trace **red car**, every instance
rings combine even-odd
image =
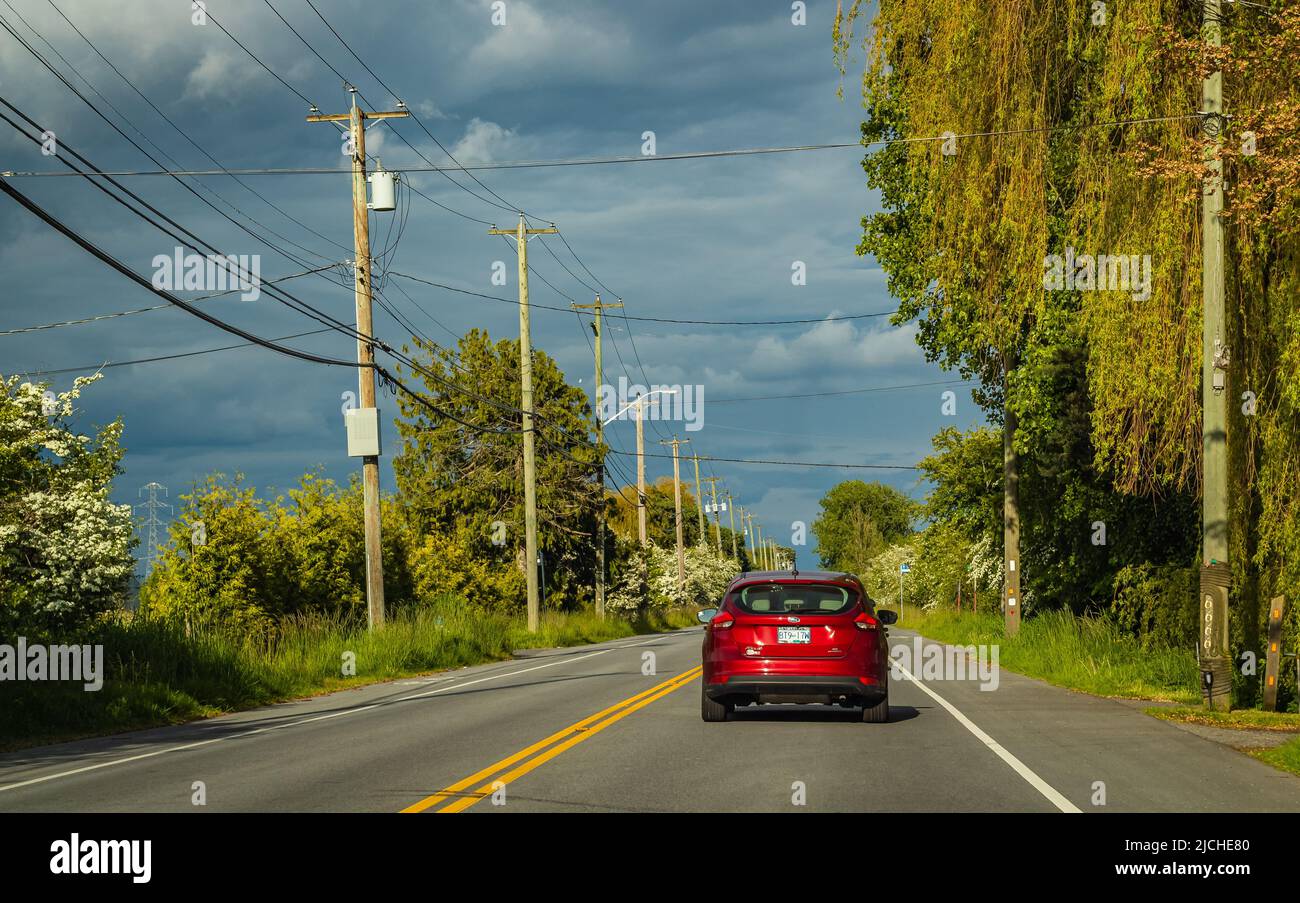
[[[781,571],[744,573],[730,583],[719,608],[702,610],[697,616],[705,625],[701,709],[704,722],[725,722],[737,706],[776,703],[816,703],[846,707],[861,706],[863,722],[888,722],[888,649],[886,625],[896,623],[896,611],[878,611],[857,577],[845,573]]]

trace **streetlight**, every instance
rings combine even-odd
[[[644,461],[643,401],[654,394],[675,394],[676,389],[666,388],[659,388],[639,396],[631,403],[605,421],[605,426],[634,406],[637,408],[636,426],[637,440],[637,485],[638,499],[637,510],[640,545],[644,548],[648,545],[648,534],[646,520],[646,503]]]
[[[648,398],[652,395],[660,393],[667,394],[676,394],[677,389],[660,388],[640,396],[608,419],[604,421],[602,425],[607,425],[635,406],[639,406],[644,399]]]

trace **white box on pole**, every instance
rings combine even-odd
[[[349,457],[377,457],[381,455],[379,412],[378,408],[354,408],[345,412],[345,422],[347,434],[348,452]]]

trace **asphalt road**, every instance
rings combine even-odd
[[[391,682],[183,725],[0,755],[0,812],[176,811],[469,811],[474,812],[597,811],[1300,811],[1300,780],[1142,713],[1131,705],[1071,692],[1002,671],[996,691],[982,691],[975,680],[892,681],[890,724],[861,724],[856,711],[785,705],[739,710],[731,722],[707,725],[699,718],[699,629],[577,648],[540,651],[517,659],[416,680]],[[196,782],[201,782],[207,805],[195,806]],[[911,634],[894,629],[892,642],[909,642]],[[1105,806],[1095,805],[1100,783],[1104,784]]]

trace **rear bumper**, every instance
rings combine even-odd
[[[718,701],[795,702],[824,703],[829,704],[845,700],[859,704],[874,705],[887,696],[887,682],[864,683],[856,676],[832,675],[737,675],[724,682],[706,684],[705,691],[710,698]]]

